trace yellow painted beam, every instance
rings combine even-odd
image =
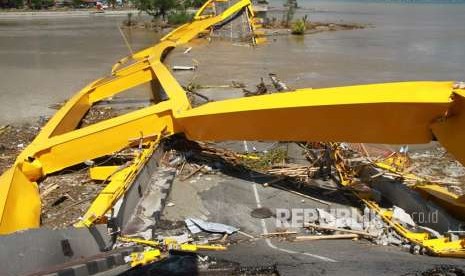
[[[92,167],[89,169],[89,173],[90,177],[92,180],[103,181],[107,180],[118,170],[119,166],[99,166],[95,167]]]
[[[119,76],[111,79],[107,82],[93,88],[89,92],[89,100],[92,104],[102,100],[115,95],[124,91],[142,84],[147,82],[153,79],[153,74],[150,68],[145,68],[134,72],[127,75]]]
[[[126,76],[141,70],[143,70],[149,66],[147,59],[143,59],[135,62],[129,65],[114,71],[113,73],[112,71],[112,76],[118,76],[116,77],[122,76]]]
[[[145,149],[141,150],[139,154],[132,162],[118,167],[113,171],[109,177],[110,182],[105,187],[98,195],[84,215],[82,220],[75,224],[76,227],[89,227],[97,221],[101,220],[104,216],[125,193],[130,188],[136,177],[151,156],[156,146],[161,138],[161,133],[160,131],[155,140],[147,144]]]
[[[44,175],[55,172],[70,166],[78,164],[84,161],[111,154],[128,146],[131,139],[154,133],[166,132],[168,134],[174,134],[174,127],[170,110],[166,108],[166,102],[158,105],[149,107],[139,110],[80,129],[58,136],[52,138],[40,145],[36,152],[33,156],[39,161],[42,166]]]
[[[62,134],[75,129],[81,119],[86,113],[90,107],[90,103],[88,99],[87,93],[95,84],[100,82],[104,78],[101,78],[89,84],[67,101],[63,107],[58,110],[55,114],[46,124],[41,130],[32,143],[40,144],[41,142],[46,140],[53,136]],[[29,150],[27,148],[23,151],[27,152]]]
[[[439,118],[431,127],[435,136],[438,140],[449,152],[453,154],[455,158],[463,164],[465,164],[465,144],[464,146],[465,138],[465,89],[456,90],[452,96],[453,102],[448,111],[446,116]]]
[[[180,113],[175,113],[176,120],[190,139],[214,141],[231,140],[270,140],[293,141],[334,141],[401,144],[412,143],[427,143],[433,138],[429,127],[432,122],[445,113],[450,103],[451,82],[405,82],[371,85],[365,85],[320,89],[304,89],[291,92],[235,99],[209,103]]]
[[[151,64],[152,68],[160,82],[161,86],[168,96],[169,98],[174,100],[168,101],[173,105],[172,108],[173,112],[178,113],[191,107],[185,91],[166,67],[165,65],[160,62],[155,62]]]
[[[10,233],[22,229],[34,228],[39,227],[40,207],[41,203],[40,202],[39,190],[36,183],[29,181],[25,175],[21,171],[19,167],[16,166],[9,169],[0,176],[0,235]]]

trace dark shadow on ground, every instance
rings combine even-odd
[[[181,276],[212,275],[218,276],[221,275],[260,275],[265,276],[272,275],[279,276],[279,275],[276,265],[266,266],[258,266],[248,267],[242,266],[238,263],[212,257],[205,256],[192,253],[175,251],[171,251],[169,257],[161,261],[153,263],[143,266],[135,267],[121,274],[123,276],[147,276],[151,275],[164,276]]]

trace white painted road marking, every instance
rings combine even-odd
[[[268,246],[273,249],[284,252],[290,254],[300,254],[314,258],[324,261],[329,262],[337,262],[336,260],[326,257],[318,255],[305,252],[298,252],[291,250],[281,248],[273,244],[269,238],[266,238],[265,241]],[[257,186],[256,188],[256,183],[253,183],[252,187],[253,187],[254,194],[256,202],[257,208],[261,208],[262,207],[259,196]],[[264,219],[261,219],[262,232],[266,235],[268,232],[266,224]]]

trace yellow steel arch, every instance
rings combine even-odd
[[[129,146],[135,138],[142,137],[148,148],[133,160],[130,166],[110,176],[106,195],[100,195],[85,215],[79,226],[87,226],[99,220],[128,187],[161,138],[178,133],[185,133],[190,139],[205,140],[275,140],[298,141],[306,140],[393,143],[424,143],[436,138],[461,162],[465,164],[465,154],[463,143],[465,138],[464,91],[453,87],[453,82],[410,82],[364,85],[319,89],[304,89],[283,93],[215,102],[192,108],[184,90],[162,62],[164,57],[171,49],[187,42],[206,30],[239,12],[247,12],[251,31],[255,30],[252,7],[249,0],[240,0],[222,13],[204,17],[201,9],[194,22],[181,26],[163,38],[159,44],[141,51],[119,61],[112,67],[112,76],[91,83],[69,100],[44,127],[35,139],[18,157],[13,167],[0,176],[0,235],[24,229],[39,227],[40,215],[40,200],[36,182],[49,174],[84,161],[110,154]],[[92,105],[108,97],[149,81],[158,81],[168,96],[167,100],[145,108],[82,128],[76,129],[83,117]]]

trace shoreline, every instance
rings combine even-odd
[[[11,19],[24,19],[47,18],[56,18],[79,17],[102,16],[125,16],[129,13],[137,14],[139,11],[135,9],[121,10],[107,10],[103,12],[100,12],[94,9],[90,10],[91,9],[87,10],[58,10],[54,11],[48,10],[26,11],[0,11],[0,20]]]
[[[375,26],[371,24],[348,23],[344,23],[338,22],[340,23],[326,22],[310,22],[310,26],[308,26],[304,33],[300,35],[292,34],[291,28],[277,27],[271,26],[262,28],[265,32],[265,36],[269,37],[290,35],[297,36],[309,35],[324,32],[329,32],[351,30],[357,30],[369,28],[374,28]]]

